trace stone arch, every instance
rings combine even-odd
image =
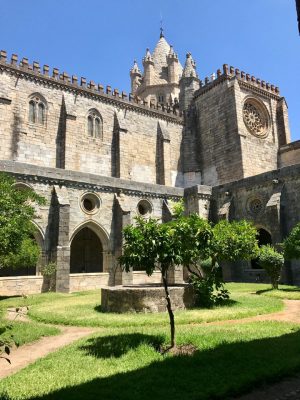
[[[36,222],[32,221],[32,224],[36,227],[35,231],[32,236],[32,239],[34,239],[40,248],[41,252],[40,256],[37,262],[36,266],[29,267],[25,265],[24,267],[16,268],[9,267],[1,269],[0,270],[0,276],[31,276],[38,275],[40,271],[41,266],[44,265],[45,261],[45,253],[44,242],[45,244],[44,236],[45,238],[44,233],[42,229]]]
[[[266,229],[263,227],[256,227],[258,233],[257,236],[258,243],[259,247],[264,246],[262,245],[272,244],[272,236],[270,232]],[[261,269],[261,268],[258,263],[258,258],[256,258],[251,260],[251,268],[256,269]]]
[[[108,272],[110,263],[110,246],[108,234],[102,226],[93,221],[88,221],[77,226],[72,235],[70,241],[70,273]]]

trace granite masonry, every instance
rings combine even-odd
[[[57,262],[56,290],[60,292],[76,291],[123,284],[142,284],[159,282],[159,273],[149,277],[142,271],[122,272],[117,261],[122,251],[122,229],[138,215],[158,217],[162,222],[172,219],[170,201],[184,199],[187,212],[195,212],[213,221],[223,218],[230,220],[246,218],[254,223],[258,230],[260,243],[280,243],[300,218],[300,142],[290,143],[287,104],[277,87],[226,64],[210,76],[200,80],[193,57],[188,52],[183,68],[174,49],[161,34],[153,53],[147,48],[141,71],[136,60],[130,72],[131,94],[81,78],[30,61],[13,54],[9,60],[5,51],[0,51],[0,170],[12,174],[20,187],[29,186],[47,199],[46,205],[37,209],[35,238],[41,249],[41,257],[35,270],[24,267],[19,276],[13,271],[1,269],[0,294],[36,293],[48,289],[40,274],[40,266],[50,261]],[[254,260],[236,265],[224,265],[224,276],[227,280],[256,281],[266,279]],[[286,265],[283,280],[290,283],[300,283],[300,267],[295,261]],[[183,283],[184,273],[179,267],[170,278],[171,282]]]

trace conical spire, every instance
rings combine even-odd
[[[136,60],[134,60],[133,66],[130,71],[130,74],[137,74],[141,76],[141,72],[139,68]]]
[[[184,67],[182,77],[198,77],[195,69],[196,65],[191,55],[191,53],[187,53],[186,58],[185,66]]]
[[[151,61],[151,62],[153,61],[152,58],[149,48],[146,49],[146,54],[143,60],[144,61]]]

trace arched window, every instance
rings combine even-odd
[[[36,106],[35,102],[31,100],[29,103],[29,121],[33,123],[35,123],[35,116],[36,112],[35,111]]]
[[[31,96],[29,103],[29,122],[31,123],[44,125],[45,124],[46,116],[46,109],[45,100],[42,99],[40,95],[36,94]]]
[[[102,118],[100,114],[96,109],[92,109],[91,111],[90,109],[87,119],[87,127],[88,135],[95,138],[101,138],[102,136],[102,126],[103,128]]]
[[[163,104],[164,102],[164,96],[161,92],[158,96],[158,103]]]

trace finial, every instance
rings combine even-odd
[[[163,20],[162,15],[161,13],[160,26],[160,38],[164,37],[164,35],[163,30],[164,32],[163,27]]]

